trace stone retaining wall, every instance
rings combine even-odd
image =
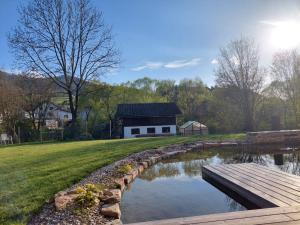
[[[294,142],[300,143],[300,130],[281,130],[279,131],[272,131],[252,132],[248,132],[246,138],[246,142],[252,144],[269,144],[288,143],[296,143]]]

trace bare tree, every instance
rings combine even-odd
[[[111,29],[106,26],[103,21],[102,13],[92,6],[89,0],[33,0],[28,6],[20,8],[19,13],[20,15],[19,24],[11,33],[8,38],[11,47],[16,56],[18,63],[22,63],[22,67],[34,72],[44,77],[49,78],[67,94],[72,115],[72,123],[76,122],[78,111],[78,102],[82,89],[87,82],[91,80],[97,79],[104,73],[118,65],[119,61],[118,56],[118,52],[115,48],[112,38]]]
[[[282,100],[287,102],[290,106],[293,112],[295,121],[297,125],[299,125],[300,119],[300,56],[297,51],[293,50],[291,51],[285,51],[274,54],[271,70],[272,68],[272,74],[275,81],[273,81],[280,85],[276,85],[277,95]]]
[[[45,123],[46,116],[49,106],[51,102],[51,98],[54,97],[54,94],[52,86],[52,82],[48,81],[50,80],[37,77],[31,74],[24,74],[19,76],[17,80],[17,84],[22,91],[23,106],[23,110],[27,113],[31,121],[33,127],[36,131],[40,131],[41,126]]]
[[[19,88],[10,80],[4,79],[0,79],[0,116],[1,124],[4,129],[4,131],[16,138],[17,137],[17,133],[16,126],[18,122],[22,120],[23,116],[22,106],[23,106],[22,96],[22,92],[20,88]]]
[[[220,54],[218,58],[218,67],[216,71],[217,85],[228,88],[236,89],[237,93],[239,93],[235,95],[235,101],[239,106],[244,116],[244,130],[253,130],[254,128],[255,109],[258,102],[259,94],[261,90],[263,83],[263,69],[260,68],[259,63],[259,59],[258,48],[255,44],[253,40],[246,38],[242,38],[238,40],[232,41],[224,48],[220,48]]]

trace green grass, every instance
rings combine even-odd
[[[47,200],[51,199],[55,193],[68,187],[80,180],[96,169],[102,167],[133,153],[148,149],[176,143],[191,142],[201,138],[196,136],[189,137],[174,137],[148,138],[120,140],[104,140],[73,142],[38,144],[29,144],[0,147],[0,224],[25,224],[33,213],[36,213]],[[238,134],[236,135],[211,135],[200,137],[205,140],[240,139],[245,135]]]

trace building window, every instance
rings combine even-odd
[[[68,115],[66,113],[64,116],[64,119],[68,119]]]
[[[150,134],[154,134],[155,132],[155,128],[147,128],[147,133]]]
[[[131,134],[134,135],[140,134],[140,129],[138,128],[134,128],[132,129],[131,130]]]
[[[162,133],[170,133],[170,127],[162,127]]]

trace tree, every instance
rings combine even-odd
[[[196,78],[197,79],[185,79],[181,80],[178,86],[178,100],[177,102],[183,113],[184,120],[197,120],[202,121],[203,111],[205,111],[205,102],[208,97],[208,91],[206,87],[200,79]]]
[[[106,26],[103,21],[102,13],[92,6],[89,0],[33,0],[28,6],[22,7],[19,11],[20,17],[18,26],[9,34],[9,43],[22,67],[45,78],[49,78],[67,94],[70,108],[72,115],[72,125],[76,122],[78,111],[78,103],[82,90],[86,83],[94,79],[98,79],[104,73],[118,65],[118,52],[115,48],[112,38],[111,29]]]
[[[246,38],[240,38],[242,39],[232,41],[225,47],[220,49],[220,54],[218,58],[218,67],[216,71],[216,82],[219,87],[229,87],[237,90],[238,92],[234,97],[235,102],[239,106],[244,118],[244,130],[250,131],[254,129],[255,109],[257,105],[263,83],[263,75],[264,71],[259,64],[259,56],[258,49],[253,40]]]
[[[37,77],[31,74],[24,74],[19,76],[17,80],[17,85],[22,91],[23,106],[22,109],[26,112],[29,117],[31,121],[32,126],[35,131],[40,131],[41,126],[45,123],[46,115],[48,107],[51,102],[51,98],[55,96],[52,89],[52,82],[48,81],[50,80]]]
[[[279,84],[275,86],[277,97],[287,102],[293,113],[294,122],[298,127],[300,120],[300,62],[300,56],[297,51],[293,50],[294,51],[285,51],[277,53],[274,55],[272,64],[271,68],[272,72],[272,76],[276,80],[272,83]]]
[[[16,126],[19,121],[22,120],[23,116],[22,107],[23,103],[22,98],[22,93],[21,89],[16,86],[12,81],[5,79],[1,79],[0,77],[0,116],[1,124],[3,127],[5,132],[13,136],[14,137],[18,137],[17,133]]]
[[[178,100],[178,89],[175,80],[160,80],[156,82],[156,93],[163,97],[165,97],[168,102],[177,102]]]

